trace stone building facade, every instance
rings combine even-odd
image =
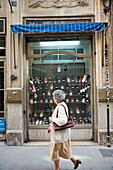
[[[51,114],[55,106],[52,100],[52,95],[53,90],[60,88],[64,90],[67,95],[66,102],[69,107],[70,113],[77,124],[72,129],[72,140],[77,141],[86,141],[93,140],[101,144],[106,144],[107,142],[108,129],[107,108],[106,76],[105,47],[105,34],[108,50],[108,65],[109,85],[109,122],[110,142],[113,143],[113,61],[113,11],[112,13],[113,5],[111,3],[111,10],[106,12],[104,5],[108,6],[110,2],[101,0],[74,0],[70,1],[58,0],[10,0],[10,4],[8,0],[0,1],[0,22],[1,26],[0,41],[0,74],[1,79],[0,94],[0,120],[6,119],[6,133],[0,133],[0,140],[6,140],[8,145],[22,145],[26,141],[49,141],[49,134],[46,132],[49,125],[48,118]],[[105,22],[106,28],[102,31],[89,31],[61,32],[57,33],[53,32],[44,33],[40,32],[33,33],[32,31],[27,33],[13,33],[10,26],[19,24],[23,25],[52,24],[81,23],[90,23],[94,22]],[[69,45],[70,41],[78,42],[78,45]],[[47,42],[47,45],[41,46],[41,42]],[[63,42],[68,42],[68,45],[59,45]],[[50,44],[49,43],[53,43],[58,41],[58,45]]]

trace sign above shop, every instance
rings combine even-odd
[[[26,19],[25,24],[58,24],[63,23],[61,24],[70,23],[90,23],[91,21],[91,19],[82,19],[68,20],[43,20],[45,21],[41,20],[35,20],[31,19],[33,20],[30,19]]]

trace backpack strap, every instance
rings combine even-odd
[[[67,117],[68,117],[66,109],[64,105],[62,104],[59,105],[63,106]],[[57,111],[56,118],[58,118],[58,109]]]

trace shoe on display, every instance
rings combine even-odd
[[[70,79],[71,78],[67,77],[67,82],[70,83]]]
[[[78,89],[79,87],[77,84],[76,88]]]
[[[74,82],[74,78],[72,74],[71,79],[71,81]]]
[[[57,72],[61,72],[61,67],[59,66],[58,65]]]
[[[33,92],[36,92],[36,89],[34,85],[33,86]]]
[[[39,120],[36,120],[36,125],[39,125]]]
[[[83,98],[82,101],[82,103],[85,103],[85,98]]]
[[[35,110],[34,115],[34,117],[37,117],[37,112]]]
[[[82,114],[86,113],[84,112],[86,111],[82,110]]]
[[[88,99],[86,99],[86,103],[89,103],[91,101]]]
[[[34,91],[32,87],[30,87],[30,90],[33,94]]]
[[[70,109],[70,114],[73,114],[73,108]]]
[[[53,99],[50,99],[50,103],[53,103]]]
[[[41,82],[39,83],[43,83],[42,78],[41,80],[41,76],[39,81]]]
[[[53,75],[53,82],[56,83],[56,79]]]
[[[84,75],[82,81],[82,83],[84,83],[86,79],[86,77],[88,76]]]
[[[57,83],[55,89],[58,89],[58,86]]]
[[[58,83],[62,82],[61,81],[59,76],[58,79]]]
[[[40,120],[39,123],[39,125],[42,125],[42,120]]]
[[[34,100],[34,104],[38,103],[37,102],[37,100]]]
[[[73,121],[75,122],[76,125],[76,117],[73,117]]]
[[[90,78],[90,77],[89,73],[85,81],[87,83],[88,83]]]
[[[79,108],[77,106],[76,108],[76,113],[79,114],[80,114]]]
[[[47,85],[45,85],[45,90],[47,90]]]
[[[54,72],[54,64],[51,69],[52,72]]]
[[[79,101],[78,97],[77,99],[76,97],[76,103],[80,102]]]
[[[67,66],[65,64],[64,69],[64,71],[67,71]]]
[[[64,83],[66,81],[65,77],[63,77],[62,80]]]
[[[43,113],[42,111],[40,114],[41,119],[42,118],[44,114]]]
[[[39,78],[36,78],[37,84],[40,84]]]
[[[74,89],[74,85],[72,85],[71,88]]]
[[[64,89],[64,86],[62,84],[61,89]]]
[[[48,99],[45,99],[45,103],[48,103]]]
[[[40,99],[40,103],[43,103],[43,99]]]
[[[44,92],[42,94],[44,97],[46,93]]]
[[[34,103],[33,99],[30,99],[30,104],[33,104]]]
[[[71,99],[71,103],[74,103],[74,99]]]
[[[51,95],[50,91],[47,93],[49,97]]]
[[[31,78],[30,79],[30,84],[34,85],[33,84],[33,82]]]
[[[71,92],[68,94],[71,96],[74,94]]]
[[[39,88],[37,86],[36,91],[39,92]]]
[[[80,92],[81,94],[83,91],[83,89],[81,89]]]
[[[50,87],[51,91],[53,88],[53,84],[51,84]]]
[[[79,119],[79,124],[83,124],[81,123],[83,122],[81,116]]]
[[[44,77],[44,83],[47,83],[47,77]]]
[[[86,98],[90,97],[89,96],[88,92],[87,94],[86,92]]]
[[[81,83],[83,78],[83,76],[82,74],[79,80],[79,83]]]
[[[69,99],[66,99],[66,103],[69,103]]]
[[[69,88],[68,84],[66,87],[67,91]]]
[[[49,77],[49,82],[51,82],[51,77]]]
[[[79,82],[80,76],[78,75],[76,79],[76,82]]]
[[[46,107],[46,108],[47,113],[48,112],[50,111],[49,106]]]
[[[90,88],[90,84],[88,84],[87,88]]]
[[[87,117],[84,117],[84,124],[88,124],[88,122]]]
[[[48,118],[44,117],[44,121],[48,120],[46,119]]]

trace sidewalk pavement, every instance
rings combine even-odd
[[[53,162],[49,161],[48,153],[49,151],[49,142],[41,142],[29,143],[25,144],[22,146],[8,146],[4,143],[0,141],[0,170],[53,170],[54,165]],[[105,146],[99,146],[98,144],[90,142],[72,142],[72,152],[74,157],[81,160],[82,164],[78,167],[78,170],[113,170],[113,145],[109,148]],[[71,161],[61,158],[60,161],[60,169],[63,170],[71,170],[73,169],[73,165]]]

